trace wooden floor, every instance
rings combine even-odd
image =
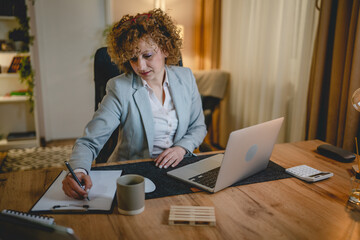
[[[64,140],[57,140],[46,142],[45,146],[48,147],[57,146],[72,145],[74,144],[76,139],[66,139]]]

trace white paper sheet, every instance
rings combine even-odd
[[[93,185],[88,194],[90,201],[86,200],[77,200],[66,196],[62,189],[62,182],[67,173],[64,169],[61,173],[48,189],[38,202],[35,204],[31,210],[32,212],[39,211],[66,211],[79,210],[86,209],[90,211],[94,210],[107,211],[111,209],[112,202],[115,195],[116,189],[116,179],[121,176],[122,170],[101,170],[91,171],[89,175],[90,175]],[[88,208],[84,209],[83,205],[88,205]],[[53,208],[58,205],[62,207]]]

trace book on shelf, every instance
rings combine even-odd
[[[11,96],[26,96],[27,94],[27,90],[25,89],[21,89],[23,90],[12,91],[8,94]]]
[[[21,67],[21,63],[23,59],[29,61],[30,59],[30,57],[28,56],[15,56],[12,60],[11,64],[8,70],[8,73],[16,73]]]
[[[31,131],[27,132],[15,132],[9,133],[7,137],[7,141],[11,141],[26,140],[36,139],[36,135],[35,131]]]

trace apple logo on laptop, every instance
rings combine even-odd
[[[256,153],[258,149],[258,145],[257,144],[253,144],[255,145],[252,145],[249,149],[246,154],[245,160],[247,161],[245,162],[250,162],[248,161],[252,160]]]

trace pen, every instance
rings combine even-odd
[[[78,184],[80,187],[84,189],[84,188],[75,174],[69,163],[66,161],[65,160],[65,164],[68,169],[70,172],[72,176]],[[87,200],[90,200],[88,196],[87,195]]]
[[[70,204],[66,205],[55,205],[51,208],[54,209],[56,209],[66,207],[73,207],[71,206],[75,207],[78,207],[83,208],[87,210],[90,206],[88,205],[81,205],[73,204]]]

